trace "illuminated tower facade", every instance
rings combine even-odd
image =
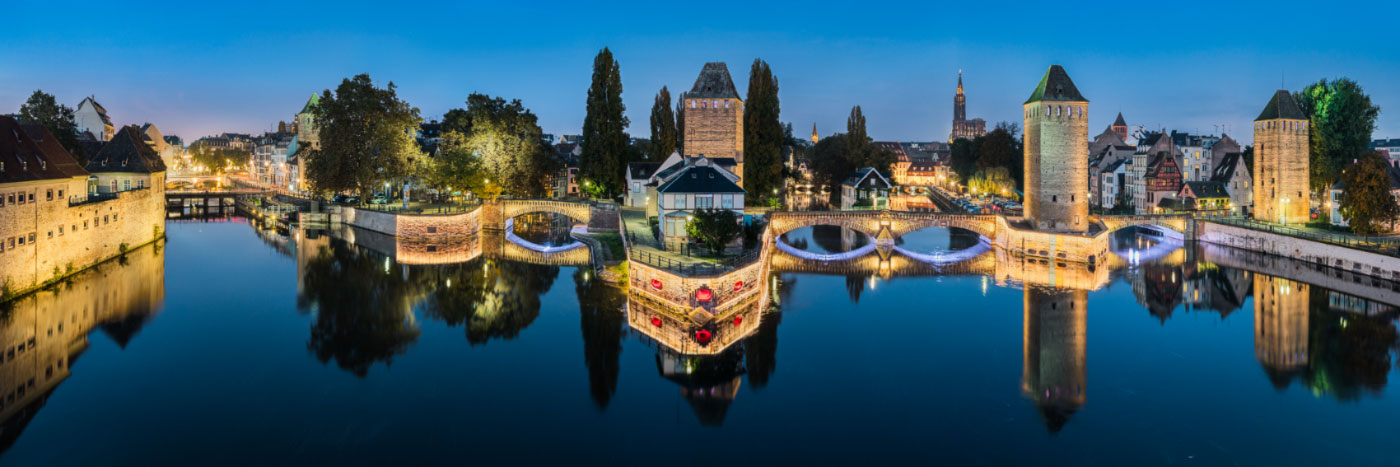
[[[1025,153],[1024,173],[1025,191],[1025,216],[1037,230],[1082,233],[1087,231],[1089,207],[1088,186],[1088,100],[1082,96],[1061,66],[1053,65],[1047,71],[1029,99],[1024,103]]]
[[[1085,403],[1086,370],[1087,290],[1059,289],[1027,285],[1024,294],[1023,357],[1023,375],[1021,385],[1023,394],[1035,403],[1050,431],[1058,432],[1074,412]]]
[[[1292,377],[1302,371],[1308,363],[1308,354],[1310,285],[1262,274],[1255,274],[1253,280],[1254,302],[1254,338],[1256,357],[1276,387],[1281,388],[1286,387]]]
[[[1285,90],[1278,90],[1254,123],[1255,163],[1253,216],[1256,220],[1289,224],[1303,224],[1309,221],[1309,121],[1290,93]]]

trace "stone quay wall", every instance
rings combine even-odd
[[[996,225],[995,246],[1016,255],[1058,262],[1096,264],[1103,261],[1109,253],[1109,243],[1110,233],[1102,228],[1095,235],[1049,232],[1033,230],[1024,225],[1018,225],[1017,219],[998,216]]]
[[[1364,275],[1393,280],[1400,280],[1400,258],[1268,232],[1259,231],[1211,222],[1199,218],[1196,223],[1198,237],[1201,242],[1260,252],[1276,256],[1286,257]]]
[[[152,177],[151,187],[119,192],[110,198],[73,205],[69,199],[86,199],[86,180],[44,180],[20,184],[7,184],[0,192],[7,199],[0,211],[0,239],[5,242],[0,255],[0,283],[8,293],[3,299],[19,296],[60,278],[65,277],[122,254],[123,248],[131,250],[163,237],[165,232],[165,206],[163,173]],[[27,201],[23,204],[10,201],[10,195],[23,195]]]

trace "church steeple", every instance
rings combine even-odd
[[[958,123],[966,120],[965,113],[965,99],[962,80],[962,71],[960,68],[958,75],[958,80],[955,97],[954,108],[954,116],[953,118],[955,129]]]
[[[957,95],[961,95],[963,94],[962,71],[963,70],[959,69],[958,76],[957,90],[956,91]]]
[[[813,129],[811,135],[811,140],[813,144],[817,143],[819,139],[819,136],[816,125],[814,122]]]

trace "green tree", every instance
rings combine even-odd
[[[187,149],[193,161],[207,168],[213,172],[222,172],[229,169],[245,166],[251,158],[251,151],[246,149],[228,147],[224,148],[213,147],[202,141],[197,141]]]
[[[729,209],[717,208],[703,208],[693,211],[692,218],[686,225],[686,232],[690,237],[702,241],[714,256],[719,256],[728,244],[736,238],[742,231],[737,215]]]
[[[456,129],[446,132],[442,147],[447,160],[457,159],[451,164],[458,169],[478,169],[485,180],[474,182],[471,172],[464,172],[462,181],[475,183],[473,190],[480,195],[487,188],[498,185],[505,194],[522,197],[539,196],[546,191],[549,179],[558,171],[558,162],[553,159],[535,115],[517,99],[508,102],[503,98],[474,93],[468,97],[466,110],[453,114],[455,128],[461,128],[464,121],[469,122],[469,132],[465,134]],[[456,186],[471,187],[465,184]]]
[[[682,97],[677,99],[675,113],[676,141],[675,150],[684,156],[685,153],[684,145],[685,137],[685,125],[684,110],[685,112],[683,93]],[[669,153],[662,158],[669,157]]]
[[[871,144],[866,129],[866,121],[861,108],[858,104],[852,108],[847,123],[846,156],[853,164],[856,169],[866,167],[859,163],[865,159],[865,152],[868,151]]]
[[[828,201],[834,203],[841,190],[840,185],[855,169],[847,155],[847,144],[848,134],[837,134],[822,139],[816,143],[809,153],[810,169],[813,174],[814,184],[826,186],[830,189],[831,197]]]
[[[976,166],[984,171],[1003,167],[1019,187],[1021,180],[1015,175],[1022,173],[1022,149],[1015,133],[1019,130],[1014,123],[1002,122],[992,131],[981,137],[982,141],[978,149]]]
[[[594,185],[604,196],[609,197],[622,191],[627,153],[628,139],[625,131],[629,124],[622,99],[622,88],[619,66],[609,49],[605,47],[596,55],[593,67],[592,83],[587,93],[586,112],[582,132],[580,164],[580,175],[584,180]]]
[[[455,131],[442,133],[442,150],[434,160],[422,180],[430,186],[440,188],[448,191],[465,190],[482,196],[488,179],[479,158],[466,147],[466,135]]]
[[[53,134],[62,147],[66,150],[77,160],[80,165],[86,165],[88,159],[77,139],[78,132],[74,119],[73,109],[57,103],[55,97],[40,90],[36,90],[20,108],[18,121],[23,124],[36,124],[44,126],[49,132]]]
[[[760,59],[755,59],[751,67],[743,118],[744,136],[743,156],[744,160],[743,179],[747,191],[758,195],[761,199],[773,196],[775,190],[781,187],[782,165],[781,157],[784,140],[783,128],[780,119],[779,85],[768,64]]]
[[[326,89],[313,113],[319,128],[320,148],[309,151],[305,162],[307,179],[316,192],[353,191],[365,196],[383,183],[412,176],[416,158],[423,157],[415,138],[415,131],[422,122],[418,109],[397,97],[395,85],[391,82],[384,88],[377,88],[366,73],[342,81],[334,93]]]
[[[1352,161],[1360,157],[1367,151],[1380,109],[1371,100],[1358,83],[1346,78],[1331,80],[1323,79],[1293,94],[1301,109],[1310,117],[1310,185],[1315,192],[1322,193],[1340,178],[1342,170]]]
[[[650,117],[651,129],[650,147],[651,159],[658,162],[663,160],[677,149],[677,119],[671,108],[671,95],[664,85],[656,96]]]
[[[957,175],[959,179],[965,181],[972,180],[977,170],[977,162],[979,155],[982,138],[980,137],[973,140],[969,140],[964,138],[958,138],[950,144],[950,170]]]
[[[1352,229],[1358,234],[1371,235],[1387,230],[1400,215],[1400,206],[1390,192],[1390,177],[1387,172],[1388,165],[1384,157],[1375,151],[1363,156],[1354,164],[1343,171],[1342,180],[1344,188],[1339,204],[1342,215],[1347,219]]]

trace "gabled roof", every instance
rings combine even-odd
[[[104,107],[97,102],[94,96],[89,96],[79,103],[78,108],[79,109],[83,108],[84,103],[89,103],[98,114],[106,125],[113,125]]]
[[[865,167],[857,170],[852,176],[847,178],[841,185],[846,186],[859,187],[873,176],[877,180],[882,184],[882,186],[876,185],[877,188],[888,188],[892,187],[892,183],[876,170],[869,167]]]
[[[1242,158],[1242,153],[1238,152],[1231,152],[1224,155],[1220,162],[1213,171],[1211,181],[1227,183],[1233,179]]]
[[[1254,121],[1258,121],[1276,119],[1289,119],[1306,120],[1307,116],[1303,112],[1289,91],[1285,90],[1278,90],[1270,100],[1259,116]]]
[[[632,162],[627,165],[629,176],[629,178],[636,180],[645,180],[651,177],[660,166],[660,162]]]
[[[311,113],[315,108],[319,106],[319,95],[314,93],[313,93],[306,103],[303,108],[298,114]]]
[[[1101,171],[1101,173],[1110,173],[1114,172],[1131,160],[1132,159],[1119,159],[1104,167]]]
[[[720,169],[704,165],[687,165],[676,175],[658,189],[658,193],[747,193],[743,189],[723,174]]]
[[[1082,96],[1063,68],[1059,65],[1052,65],[1046,72],[1026,103],[1042,101],[1062,101],[1087,102],[1088,100]]]
[[[708,62],[703,67],[693,86],[692,90],[685,94],[684,98],[731,98],[736,99],[740,98],[732,81],[731,76],[724,62]]]
[[[166,170],[164,163],[157,152],[144,142],[144,137],[137,126],[125,126],[118,130],[116,134],[95,156],[91,157],[86,168],[89,172],[97,173],[108,172],[137,173],[149,173],[162,172]]]
[[[61,179],[89,175],[61,145],[56,138],[41,125],[20,125],[14,118],[0,115],[0,183],[12,183],[38,180]]]
[[[1182,194],[1185,195],[1188,189],[1192,196],[1197,199],[1210,198],[1228,198],[1229,194],[1225,189],[1224,183],[1213,181],[1187,181],[1183,187]]]

